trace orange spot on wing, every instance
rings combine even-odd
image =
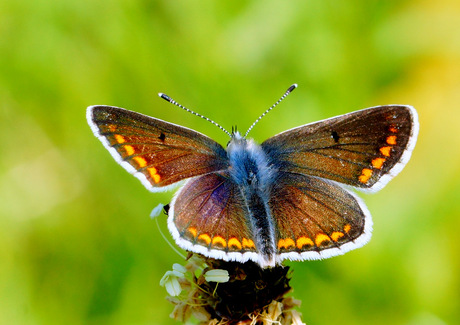
[[[398,130],[395,126],[391,125],[390,124],[389,131],[393,133],[397,133],[398,131]]]
[[[386,140],[386,142],[390,145],[396,145],[396,142],[397,136],[393,135],[392,136],[388,136]]]
[[[198,237],[198,239],[204,241],[208,246],[211,242],[211,239],[209,235],[204,233],[205,234],[200,234]]]
[[[372,170],[367,168],[365,168],[362,170],[362,174],[359,177],[359,181],[362,183],[367,183],[367,182],[370,178],[372,175]]]
[[[193,237],[196,237],[197,235],[197,231],[195,227],[190,227],[186,230],[191,234],[192,234]]]
[[[121,135],[117,134],[114,135],[116,141],[121,144],[122,143],[126,142],[125,138]]]
[[[117,126],[115,125],[111,124],[106,127],[108,128],[110,132],[115,132],[117,130]]]
[[[226,247],[227,245],[227,244],[224,238],[220,236],[214,236],[212,240],[212,245],[220,244],[221,246]]]
[[[242,247],[245,248],[255,248],[255,244],[254,243],[251,239],[243,238],[242,241]]]
[[[329,241],[330,241],[330,237],[325,234],[321,233],[317,235],[315,239],[316,246],[321,246],[324,242]]]
[[[372,164],[374,168],[379,169],[382,167],[384,162],[385,162],[386,158],[376,158],[372,160]]]
[[[380,151],[382,154],[383,155],[387,157],[389,157],[390,156],[391,148],[390,146],[384,146],[386,147],[382,147],[381,146]]]
[[[293,239],[289,238],[285,238],[287,239],[280,239],[278,242],[278,249],[284,248],[287,249],[295,247],[295,243]]]
[[[237,238],[233,237],[229,239],[228,244],[229,249],[230,247],[234,247],[240,250],[242,249],[242,245],[240,241]]]
[[[310,238],[303,236],[298,238],[296,244],[298,249],[302,249],[303,247],[308,245],[309,246],[313,246],[314,244],[314,243]]]
[[[124,148],[128,156],[130,156],[134,154],[135,152],[134,148],[130,145],[125,145]]]
[[[345,235],[341,232],[336,231],[332,233],[330,237],[331,237],[333,241],[337,242],[340,238],[344,236]]]
[[[156,168],[155,167],[151,167],[147,169],[151,177],[154,181],[155,183],[159,183],[161,179],[160,175],[157,172]]]
[[[351,225],[350,224],[346,224],[344,227],[344,231],[348,234],[351,229]]]
[[[147,161],[143,157],[137,156],[138,157],[134,157],[133,160],[135,160],[139,167],[140,168],[142,168],[146,166],[147,165]],[[155,172],[156,174],[156,171]]]

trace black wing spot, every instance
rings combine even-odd
[[[160,136],[158,138],[162,141],[164,141],[166,136],[165,135],[165,134],[161,132]]]
[[[170,207],[170,206],[171,205],[167,204],[163,206],[163,209],[166,215],[168,215]]]
[[[336,143],[338,143],[340,138],[337,132],[336,131],[332,131],[331,133],[331,137],[333,138]]]

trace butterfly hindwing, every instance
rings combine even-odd
[[[371,238],[372,221],[366,206],[355,195],[332,182],[315,177],[289,173],[281,173],[272,190],[272,194],[269,203],[273,219],[276,222],[277,262],[287,259],[295,260],[320,259],[342,254],[350,250],[364,245]]]
[[[274,165],[283,171],[321,177],[359,188],[364,190],[375,191],[381,188],[393,177],[398,173],[409,159],[418,133],[418,124],[416,111],[411,106],[395,105],[389,105],[370,108],[298,127],[281,133],[263,142],[261,146]]]
[[[108,106],[90,106],[87,111],[87,119],[93,131],[116,160],[128,171],[138,177],[147,188],[152,191],[157,191],[184,179],[227,168],[228,164],[226,153],[222,146],[200,133],[177,125],[120,108]]]
[[[168,226],[176,242],[184,249],[215,258],[243,261],[250,259],[257,260],[257,254],[252,232],[249,225],[241,192],[230,177],[228,171],[220,171],[193,178],[187,181],[183,187],[177,192],[173,200],[169,211]]]

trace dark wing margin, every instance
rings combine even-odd
[[[261,146],[273,164],[283,171],[320,177],[356,187],[363,190],[372,191],[377,191],[387,184],[389,180],[398,174],[409,160],[417,138],[419,127],[417,113],[413,107],[404,105],[387,105],[374,107],[298,127],[281,133],[263,142]]]
[[[87,110],[87,120],[92,130],[118,163],[139,179],[146,188],[154,192],[168,189],[172,185],[184,179],[228,168],[228,161],[223,147],[205,135],[190,129],[121,108],[109,106],[90,106]]]

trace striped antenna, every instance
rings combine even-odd
[[[183,106],[175,101],[170,97],[167,95],[162,93],[158,93],[159,97],[160,97],[169,102],[181,108],[186,111],[199,117],[208,121],[216,126],[224,132],[231,137],[233,136],[224,128],[214,121],[206,117],[187,108]]]
[[[249,128],[245,134],[244,137],[245,138],[256,124],[270,111],[275,107],[283,100],[296,88],[297,88],[297,84],[293,84],[293,86],[292,84],[278,101],[277,101],[260,116]]]

